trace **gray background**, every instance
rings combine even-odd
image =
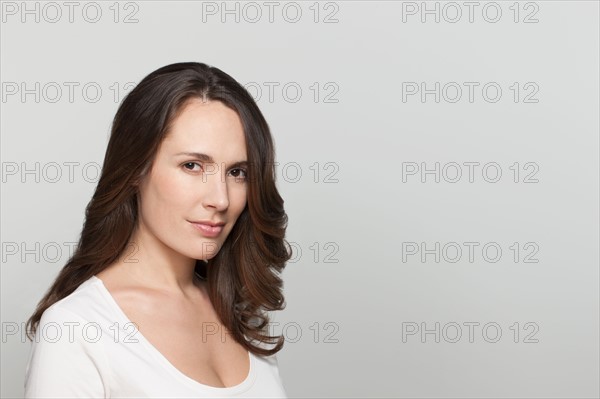
[[[1,394],[5,397],[22,397],[24,371],[30,344],[11,330],[25,321],[69,255],[71,243],[76,243],[105,151],[112,118],[126,90],[153,70],[173,62],[198,61],[219,67],[250,88],[263,88],[257,101],[271,127],[277,145],[278,183],[290,218],[288,237],[298,254],[283,272],[287,308],[273,315],[275,333],[284,333],[288,341],[278,356],[282,379],[290,397],[599,397],[598,120],[598,1],[477,2],[471,23],[464,3],[427,2],[428,9],[440,8],[440,19],[422,13],[422,2],[355,1],[278,3],[270,23],[267,4],[257,2],[262,17],[258,20],[254,4],[237,3],[239,13],[222,16],[223,3],[138,1],[120,4],[116,23],[113,2],[97,3],[102,12],[95,23],[95,5],[79,1],[70,23],[67,6],[40,2],[27,2],[34,14],[22,14],[22,2],[3,2],[1,49],[2,263],[1,269],[2,353]],[[406,88],[423,83],[431,90],[440,82],[440,98],[407,94]],[[419,172],[438,164],[441,178]],[[479,162],[470,182],[467,162]],[[462,177],[453,183],[457,163],[461,167]],[[470,102],[466,82],[476,85]],[[463,17],[454,23],[456,7],[458,3]],[[416,175],[406,173],[414,164],[420,168]],[[502,95],[495,101],[495,87],[501,87]],[[70,102],[68,84],[76,85]],[[457,85],[464,91],[455,103]],[[33,90],[22,99],[21,88]],[[298,7],[303,14],[293,23]],[[495,23],[497,7],[503,13]],[[468,244],[475,248],[469,260]],[[269,84],[276,88],[269,99]],[[492,183],[499,169],[502,178]],[[416,335],[403,334],[416,327]]]

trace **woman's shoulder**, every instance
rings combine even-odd
[[[74,318],[85,321],[93,320],[97,316],[106,314],[107,305],[99,286],[100,280],[93,276],[83,282],[71,293],[48,307],[44,312],[40,321],[41,324],[70,320]]]
[[[94,324],[97,320],[98,310],[102,307],[100,298],[95,291],[95,280],[91,278],[82,283],[70,294],[53,304],[44,311],[32,342],[32,346],[25,374],[25,397],[109,397],[107,382],[110,378],[110,368],[105,353],[105,346],[100,340],[102,333]]]

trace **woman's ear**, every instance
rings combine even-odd
[[[144,167],[142,171],[137,177],[132,184],[135,187],[139,187],[144,178],[146,177],[150,168],[150,164],[148,161]]]
[[[142,176],[139,176],[133,181],[132,186],[138,188],[139,188],[140,183],[142,178]]]

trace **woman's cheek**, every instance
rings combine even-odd
[[[171,204],[169,203],[177,204],[185,201],[187,197],[191,196],[192,191],[190,188],[190,183],[183,177],[175,173],[160,175],[157,184],[157,193],[161,200],[166,204]]]

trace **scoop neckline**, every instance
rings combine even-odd
[[[141,332],[137,331],[135,336],[139,341],[161,365],[169,371],[175,377],[192,388],[207,390],[214,394],[225,394],[229,395],[234,394],[241,393],[247,390],[254,384],[256,376],[256,365],[254,356],[252,352],[247,350],[249,361],[249,369],[248,374],[245,379],[236,385],[228,387],[217,387],[201,383],[185,374],[169,361],[150,341],[145,338]],[[100,288],[102,294],[118,314],[124,324],[128,323],[132,323],[116,301],[101,279],[93,275],[91,278],[95,281]]]

